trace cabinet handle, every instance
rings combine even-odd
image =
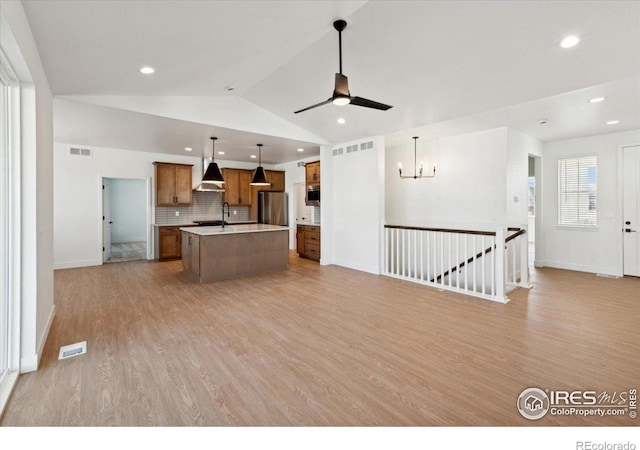
[[[189,236],[188,244],[191,245],[191,236]]]

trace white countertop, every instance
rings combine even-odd
[[[224,227],[219,226],[205,227],[207,226],[179,228],[183,231],[202,236],[214,235],[248,233],[263,232],[289,230],[289,227],[285,226],[272,225],[268,224],[248,224],[246,225],[228,225]]]
[[[317,226],[319,227],[320,226],[320,222],[316,222],[304,220],[305,221],[299,221],[295,224],[300,225]]]

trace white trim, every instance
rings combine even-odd
[[[10,388],[0,390],[0,419],[2,419],[3,413],[9,398],[13,391],[17,383],[19,375],[19,370],[14,370],[10,371],[6,374],[5,384]]]
[[[92,259],[88,260],[83,260],[64,262],[54,263],[54,270],[74,268],[83,267],[103,265],[102,261],[98,259]]]
[[[593,265],[579,264],[568,263],[557,261],[552,261],[546,260],[542,262],[543,266],[535,266],[538,267],[547,267],[568,270],[598,274],[603,274],[617,276],[622,276],[618,268],[613,267],[591,266]]]
[[[37,371],[38,361],[38,357],[37,353],[32,355],[26,356],[21,357],[20,364],[20,374],[30,373]]]
[[[40,338],[37,351],[37,363],[39,367],[41,355],[42,356],[47,339],[55,316],[55,304],[53,304],[48,319]]]
[[[624,276],[624,238],[622,230],[624,229],[624,167],[623,169],[624,161],[624,149],[637,146],[640,146],[640,143],[630,144],[619,144],[617,154],[617,179],[618,177],[617,195],[618,199],[617,204],[619,214],[618,220],[619,230],[620,230],[618,247],[619,251],[618,257],[620,262],[620,276]]]

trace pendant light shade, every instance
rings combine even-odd
[[[258,186],[271,186],[267,178],[264,170],[261,164],[261,152],[262,144],[257,144],[259,151],[259,164],[255,172],[252,180],[250,184]]]
[[[220,170],[218,166],[214,161],[215,153],[215,142],[217,139],[217,137],[211,137],[213,144],[212,160],[203,176],[202,183],[210,183],[221,184],[225,183],[224,179]]]

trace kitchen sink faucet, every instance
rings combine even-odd
[[[222,208],[222,228],[224,228],[225,224],[224,215],[225,209],[225,205],[227,208],[227,217],[230,217],[230,206],[228,202],[224,202]]]

